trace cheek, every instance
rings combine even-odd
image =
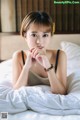
[[[49,44],[50,42],[49,38],[48,40],[44,40],[43,44],[46,48]]]
[[[33,44],[33,43],[28,37],[27,35],[25,41],[26,41],[29,48],[30,50],[32,48]]]
[[[28,40],[27,43],[29,47],[30,48],[34,47],[35,44],[34,43],[32,40]]]

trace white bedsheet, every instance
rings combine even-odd
[[[7,120],[80,120],[80,115],[73,115],[61,116],[57,116],[45,114],[41,114],[33,111],[27,110],[29,111],[18,113],[19,114],[9,115],[8,117],[9,119]]]
[[[19,89],[14,91],[13,89],[5,86],[0,86],[0,113],[2,110],[2,112],[6,111],[10,113],[16,113],[25,111],[29,109],[36,111],[40,113],[44,113],[54,115],[65,115],[76,114],[80,114],[80,93],[75,94],[71,93],[65,96],[65,95],[56,94],[52,94],[49,89],[49,87],[45,86],[40,86],[26,87],[22,87]]]
[[[58,96],[59,99],[58,99],[59,104],[57,104],[53,106],[53,101],[54,101],[54,99],[52,99],[52,96],[54,96],[54,94],[51,94],[51,92],[50,92],[50,88],[46,86],[45,88],[44,86],[36,86],[36,87],[32,87],[32,88],[28,87],[26,88],[26,87],[23,87],[19,89],[17,92],[14,92],[14,90],[11,88],[11,60],[5,62],[0,64],[0,83],[4,83],[1,81],[2,80],[2,77],[4,81],[6,81],[7,84],[8,86],[8,87],[4,87],[4,86],[2,86],[0,87],[0,96],[2,97],[0,98],[0,103],[3,102],[3,105],[1,104],[0,107],[1,109],[0,112],[2,112],[2,108],[5,109],[6,112],[6,109],[5,109],[6,104],[4,105],[5,101],[7,102],[8,105],[11,105],[12,107],[11,109],[14,107],[14,110],[12,111],[13,114],[14,112],[19,112],[21,108],[21,111],[25,111],[25,112],[17,113],[17,114],[11,115],[9,114],[9,120],[11,118],[11,120],[13,120],[13,119],[15,120],[18,119],[18,120],[22,120],[22,117],[23,119],[28,120],[28,119],[31,120],[32,119],[32,120],[37,120],[38,119],[38,120],[42,120],[46,118],[46,120],[49,119],[49,120],[56,119],[56,120],[60,120],[61,119],[61,120],[67,120],[68,119],[68,120],[72,120],[73,119],[73,120],[77,120],[80,119],[80,116],[76,114],[80,114],[80,95],[79,95],[79,92],[76,93],[75,91],[75,94],[73,94],[74,90],[73,91],[71,91],[71,93],[68,95],[70,99],[71,99],[72,101],[71,101],[72,103],[69,104],[69,98],[68,101],[65,102],[66,104],[65,105],[63,101],[65,100],[64,98],[65,98],[64,95],[61,98],[60,95],[58,95],[55,97],[55,100],[56,100],[57,97]],[[48,115],[48,114],[54,114],[54,111],[52,111],[52,108],[56,108],[58,110],[58,108],[62,109],[62,111],[65,111],[63,110],[63,107],[65,108],[66,111],[65,112],[62,112],[62,115],[61,116],[53,116],[53,115]],[[15,104],[13,104],[15,100],[17,104],[16,104],[17,105],[16,108],[18,107],[18,109],[17,110],[19,110],[19,111],[15,111]],[[22,98],[25,98],[25,95],[28,94],[29,95],[29,99],[28,99],[25,101],[25,99]],[[18,103],[23,102],[25,104],[21,107],[21,104],[20,104],[20,107]],[[27,108],[29,108],[34,110],[37,111],[37,112],[34,112],[30,110],[27,110]],[[73,107],[71,108],[72,109],[67,112],[67,110],[69,107]],[[19,100],[18,102],[16,98],[16,93]],[[31,92],[34,92],[35,94],[34,94],[34,98]],[[72,95],[72,97],[74,97],[75,99],[71,99],[71,95]],[[67,115],[67,114],[70,114],[68,116],[62,116],[62,115]],[[79,74],[78,74],[78,77],[75,76],[76,78],[79,78]],[[58,115],[61,114],[59,110]],[[71,115],[71,114],[74,114],[74,111],[76,115]],[[27,89],[28,93],[26,92],[26,89]],[[46,110],[46,105],[48,105]],[[10,106],[8,106],[6,108],[9,108]],[[48,113],[48,114],[43,114],[43,113]],[[46,97],[48,97],[47,100],[46,100]],[[24,92],[25,94],[23,95],[23,92]],[[43,102],[43,101],[46,101],[46,102]],[[34,103],[34,106],[32,105]],[[2,108],[1,108],[1,105],[2,105]],[[28,111],[25,111],[25,109]],[[10,84],[7,83],[9,82]],[[6,93],[8,93],[7,95]],[[37,96],[35,96],[36,94]],[[76,95],[76,97],[74,97]],[[22,97],[20,98],[20,96]],[[12,101],[10,101],[11,99]],[[57,102],[55,101],[55,103]],[[37,105],[35,106],[35,104]],[[24,107],[26,105],[26,107]],[[56,105],[58,106],[56,107]],[[75,108],[74,110],[73,108]],[[10,109],[9,110],[11,112]],[[55,113],[55,115],[57,114]],[[6,69],[7,66],[7,69]],[[3,94],[2,94],[3,91]],[[39,114],[42,113],[42,114]],[[6,80],[6,79],[8,79]],[[3,90],[1,91],[1,90]],[[22,91],[24,91],[22,92]],[[20,93],[18,94],[18,93]],[[4,96],[3,95],[4,94]],[[44,96],[46,96],[44,97]],[[5,99],[5,98],[7,98]],[[9,102],[9,104],[8,103]],[[62,104],[60,105],[60,104]],[[69,106],[69,105],[71,105]],[[76,106],[76,105],[78,105]],[[4,108],[3,107],[4,106]],[[57,108],[57,107],[59,107]],[[23,108],[25,108],[23,109]],[[39,112],[41,112],[39,113]],[[8,80],[8,81],[7,80]],[[5,84],[6,85],[6,84]],[[18,96],[19,95],[19,96]],[[3,96],[3,97],[2,96]],[[24,96],[24,97],[23,96]],[[23,101],[24,101],[24,102]],[[26,102],[27,101],[27,102]],[[78,108],[79,108],[79,109]],[[4,110],[3,110],[4,111]],[[8,111],[7,111],[8,112]],[[38,112],[38,113],[37,113]],[[20,117],[21,116],[21,117]],[[19,117],[19,118],[18,118]],[[76,118],[77,117],[77,118]]]

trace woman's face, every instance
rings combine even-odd
[[[29,49],[35,48],[36,47],[41,49],[43,48],[47,49],[46,48],[48,45],[51,39],[51,28],[47,26],[40,25],[33,23],[32,23],[26,33],[26,39]]]

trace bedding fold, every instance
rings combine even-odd
[[[7,112],[12,114],[22,112],[27,110],[30,109],[37,112],[42,113],[44,113],[54,115],[63,115],[76,114],[80,114],[80,93],[76,95],[77,94],[69,93],[68,95],[52,94],[50,90],[50,88],[51,87],[42,85],[40,86],[35,86],[21,87],[21,88],[17,90],[12,90],[14,89],[4,86],[0,86],[0,112],[4,112],[7,111]]]
[[[12,71],[11,70],[11,62],[13,61],[9,60],[11,61],[1,63],[0,66],[0,112],[7,112],[11,114],[13,114],[29,110],[32,110],[37,112],[42,113],[53,115],[75,115],[73,114],[79,115],[80,113],[80,69],[76,71],[70,75],[68,77],[68,93],[67,95],[53,94],[51,92],[50,87],[45,85],[29,86],[24,86],[18,89],[19,90],[14,90],[11,85],[12,81],[11,76]],[[6,69],[7,68],[9,69]]]

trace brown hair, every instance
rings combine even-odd
[[[53,33],[53,22],[50,16],[45,12],[41,12],[37,11],[39,12],[31,12],[25,16],[25,17],[22,22],[20,32],[20,34],[24,37],[25,32],[28,30],[31,23],[41,24],[46,26],[50,26],[51,28],[51,36]]]

